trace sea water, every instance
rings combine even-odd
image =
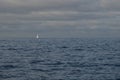
[[[77,38],[67,39],[49,39],[45,38],[47,39],[13,39],[0,40],[0,80],[120,80],[120,39],[81,39]]]

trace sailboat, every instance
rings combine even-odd
[[[36,36],[37,40],[39,37],[38,33]]]

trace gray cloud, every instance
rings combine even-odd
[[[15,36],[22,37],[27,37],[25,36],[31,37],[35,35],[33,34],[39,33],[43,36],[41,37],[72,37],[97,36],[103,36],[101,35],[108,36],[115,36],[119,37],[120,29],[120,18],[119,20],[120,14],[120,4],[119,6],[120,1],[118,0],[0,0],[0,37],[5,37],[3,36],[9,37],[13,35],[14,38]]]
[[[102,6],[105,10],[116,11],[120,11],[120,4],[119,6],[120,0],[101,0],[101,4]]]

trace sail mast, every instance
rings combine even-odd
[[[38,40],[39,36],[38,33],[36,37]]]

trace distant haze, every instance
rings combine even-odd
[[[51,37],[59,38],[66,37],[113,37],[120,37],[120,0],[0,0],[0,39],[5,38],[13,38],[11,37],[18,38],[23,38],[21,37],[30,38],[35,37],[36,34],[40,34],[40,37],[44,38]]]

